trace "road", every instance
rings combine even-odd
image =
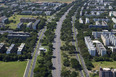
[[[30,77],[33,77],[33,71],[35,67],[36,62],[39,50],[40,44],[41,46],[40,42],[38,43],[36,43],[37,49],[35,54],[35,56],[33,51],[32,56],[33,58],[34,56],[34,59],[33,64],[32,61],[32,60],[31,58],[28,62],[27,68],[26,68],[24,77],[28,77],[30,68],[31,66],[31,62],[32,64],[32,68],[31,69]],[[38,39],[42,39],[43,36],[46,29],[46,28],[45,26],[43,33],[41,30],[38,34],[38,38],[37,36]],[[41,38],[40,36],[41,34]],[[34,49],[35,51],[35,48]]]
[[[73,44],[76,48],[77,44],[76,46],[76,41],[75,41],[77,33],[76,34],[76,29],[74,28],[75,20],[76,20],[75,16],[77,15],[77,11],[76,11],[74,16],[72,16],[72,25],[73,37],[72,46]],[[84,77],[84,73],[83,70],[80,70],[80,73],[81,77]],[[79,57],[76,52],[76,58],[79,62],[81,65],[80,59],[79,61]],[[77,48],[76,51],[77,53]]]
[[[32,53],[32,57],[34,57],[34,60],[32,66],[30,77],[33,77],[33,70],[34,70],[37,58],[37,57],[39,54],[38,50],[39,51],[40,44],[41,46],[40,42],[39,42],[38,46],[36,42],[37,50],[37,51],[35,55],[36,56],[33,56],[34,52]],[[23,77],[28,77],[29,72],[31,65],[32,59],[29,59],[28,62],[28,64],[27,64],[25,72]],[[45,26],[44,32],[43,32],[41,37],[40,37],[42,30],[38,33],[38,37],[37,37],[39,40],[39,36],[41,40],[43,36],[43,35],[46,30],[46,28]],[[51,16],[47,21],[46,23],[51,22],[52,19],[54,19],[54,17],[57,12]],[[59,11],[58,10],[58,12],[59,12]],[[35,48],[34,47],[34,49],[35,49]]]
[[[56,37],[55,37],[53,45],[54,49],[53,51],[53,55],[54,59],[53,57],[52,61],[54,69],[52,71],[52,77],[61,77],[61,57],[60,48],[61,44],[60,40],[61,42],[60,37],[60,32],[62,25],[63,21],[65,20],[66,16],[71,9],[72,7],[68,9],[66,13],[65,11],[65,13],[60,19],[58,23],[57,21],[57,25],[55,33]]]
[[[30,59],[29,58],[28,63],[25,73],[25,76],[23,77],[28,77],[29,70],[31,65],[32,59]],[[38,34],[38,38],[40,36],[41,32],[39,32]],[[35,52],[32,52],[32,58],[34,53]],[[37,43],[36,42],[36,44],[37,44]],[[34,49],[35,49],[35,48],[34,47]]]
[[[37,58],[37,57],[39,54],[37,53],[41,52],[39,50],[39,48],[41,44],[40,41],[37,46],[37,49],[35,54],[33,63],[31,71],[30,77],[33,77],[34,72],[33,72],[36,64]],[[42,33],[41,37],[39,38],[42,39],[46,30],[46,27],[45,27],[43,32]]]
[[[76,11],[75,14],[72,18],[73,20],[72,24],[73,26],[73,33],[74,31],[73,35],[74,34],[73,38],[75,41],[71,43],[73,43],[73,46],[74,44],[76,46],[78,50],[77,51],[79,52],[77,55],[76,53],[76,58],[80,63],[82,66],[85,73],[86,77],[89,77],[89,74],[87,69],[83,58],[81,54],[80,53],[81,53],[80,50],[80,48],[78,46],[78,39],[77,41],[76,37],[78,33],[75,27],[74,26],[74,25],[76,18],[75,17],[77,13]],[[81,77],[84,77],[84,75],[82,71],[83,70],[80,71]],[[79,59],[80,57],[80,61]],[[75,38],[76,39],[74,39],[74,38]],[[74,43],[75,42],[75,44]]]

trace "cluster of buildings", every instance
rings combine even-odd
[[[5,52],[7,53],[5,54],[16,53],[17,55],[21,55],[24,49],[25,45],[25,43],[21,43],[21,45],[17,48],[15,44],[11,44],[9,48],[8,46],[8,48]],[[4,51],[5,47],[5,44],[4,43],[0,43],[0,50],[1,52]]]
[[[116,69],[105,68],[101,68],[101,66],[99,72],[99,77],[116,77]]]
[[[100,38],[101,38],[102,41],[105,46],[109,46],[107,47],[109,48],[113,51],[111,52],[116,52],[116,35],[115,37],[116,32],[114,31],[109,32],[108,30],[104,30],[100,32],[98,31],[93,31],[92,34],[93,35],[95,39]]]
[[[99,22],[101,21],[96,21],[94,26],[94,24],[90,24],[89,27],[90,28],[107,28],[108,26],[106,21],[103,21]]]
[[[6,2],[4,6],[0,6],[0,8],[4,8],[5,9],[1,9],[0,14],[0,16],[4,16],[9,15],[9,16],[13,14],[29,15],[50,15],[57,11],[61,9],[61,7],[63,7],[67,4],[63,3],[60,3],[56,2],[52,3],[48,2],[44,3],[46,2],[42,3],[27,2],[22,1],[24,2],[20,1],[22,0],[17,1],[13,0],[7,0],[12,2]]]
[[[20,14],[24,14],[24,15],[27,15],[28,14],[28,15],[32,15],[33,14],[33,15],[38,15],[38,14],[45,14],[45,15],[50,15],[53,14],[55,11],[59,10],[64,4],[63,3],[49,3],[49,2],[44,2],[44,3],[35,3],[35,4],[32,4],[32,6],[28,6],[26,7],[26,10],[22,10]],[[37,6],[35,6],[36,4]],[[37,7],[37,6],[39,6]],[[17,6],[18,6],[18,5]]]
[[[89,53],[91,56],[95,56],[99,55],[103,56],[106,55],[106,51],[107,53],[106,49],[101,42],[97,42],[96,44],[96,48],[95,45],[89,36],[85,36],[87,37],[84,37],[86,46],[87,46]]]
[[[17,28],[20,29],[22,28],[24,23],[28,23],[26,27],[32,29],[36,30],[39,23],[40,23],[40,19],[30,18],[22,18],[21,17],[20,22],[21,23],[17,24]]]

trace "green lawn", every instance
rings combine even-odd
[[[17,24],[20,22],[20,18],[25,17],[30,17],[28,18],[35,17],[36,18],[38,16],[26,15],[17,15],[9,17],[9,20],[12,20],[16,22],[17,23],[11,23],[6,25],[6,26],[10,26],[11,29],[16,29],[17,28]]]
[[[71,3],[72,1],[76,1],[74,0],[26,0],[26,1],[39,2],[58,2],[67,3]]]
[[[0,60],[0,77],[23,77],[24,72],[27,64],[27,61],[17,62],[19,61],[15,62],[1,62]]]
[[[116,61],[110,62],[102,61],[104,62],[92,62],[94,66],[95,67],[91,70],[99,70],[100,66],[103,68],[112,68],[110,67],[115,68],[116,68]]]

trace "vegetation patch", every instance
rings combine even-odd
[[[27,64],[27,61],[23,61],[9,62],[4,62],[0,61],[0,77],[23,77],[24,72]]]

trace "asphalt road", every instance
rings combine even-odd
[[[32,59],[29,59],[27,67],[25,74],[25,76],[23,77],[28,77],[28,75],[31,64]],[[40,36],[41,32],[39,32],[38,34],[38,38]],[[33,58],[33,53],[35,52],[32,52],[32,56]],[[36,44],[37,44],[37,43],[36,42]],[[35,48],[34,47],[34,49],[35,49]]]
[[[75,14],[72,18],[72,25],[73,37],[72,46],[73,44],[76,48],[76,43],[75,39],[76,35],[77,35],[76,30],[74,27],[75,20],[77,19],[75,17],[77,13],[76,11]],[[83,70],[80,70],[80,73],[81,77],[85,77],[84,76]],[[76,52],[76,58],[79,62],[81,65],[80,59],[79,61],[79,57]],[[76,51],[77,53],[77,48]]]
[[[35,48],[36,46],[37,46],[37,50],[35,56],[33,56],[34,52],[32,53],[32,57],[34,57],[34,61],[33,62],[31,71],[30,76],[31,77],[33,77],[33,71],[35,67],[36,62],[39,50],[40,44],[41,46],[40,41],[38,45],[37,45],[37,42]],[[31,58],[28,62],[27,68],[25,74],[25,76],[23,77],[28,77],[29,71],[31,64],[32,60]],[[43,32],[41,30],[38,34],[38,37],[37,37],[39,40],[39,36],[41,40],[43,36],[46,29],[46,27],[45,27]],[[42,36],[41,33],[41,31],[42,32]],[[34,51],[35,49],[34,47]],[[41,38],[40,36],[41,35]]]
[[[57,25],[55,33],[56,36],[54,40],[53,47],[54,47],[53,54],[53,59],[52,60],[54,70],[53,68],[52,72],[52,77],[61,77],[61,59],[60,48],[61,44],[60,39],[60,32],[62,25],[63,21],[65,20],[66,16],[71,9],[72,7],[68,9],[66,13],[65,11],[65,13],[60,19],[58,23],[57,21]]]
[[[77,44],[79,55],[77,53],[76,56],[77,60],[82,62],[79,63],[81,64],[86,75],[86,77],[89,77],[89,74],[87,69],[83,58],[81,54],[80,55],[81,51],[80,53],[80,48],[78,46],[78,41],[79,40],[75,39],[76,44]],[[73,39],[75,35],[75,37],[76,37],[78,33],[75,27],[74,28],[74,34]],[[81,77],[84,77],[83,73],[81,72],[83,71],[80,71],[81,75]],[[75,23],[75,19],[76,19],[74,15],[74,20],[73,24]],[[75,15],[77,14],[76,12]],[[80,61],[79,59],[80,57]],[[75,25],[73,25],[73,26],[74,26]],[[75,46],[76,46],[76,45],[75,44]]]
[[[30,77],[33,77],[34,71],[33,73],[36,63],[37,57],[39,54],[38,55],[39,51],[40,53],[39,48],[41,44],[39,41],[39,44],[37,46],[36,54],[35,54],[33,63],[31,71]],[[41,37],[39,38],[42,39],[46,30],[46,27],[45,27],[43,32],[42,33]]]

